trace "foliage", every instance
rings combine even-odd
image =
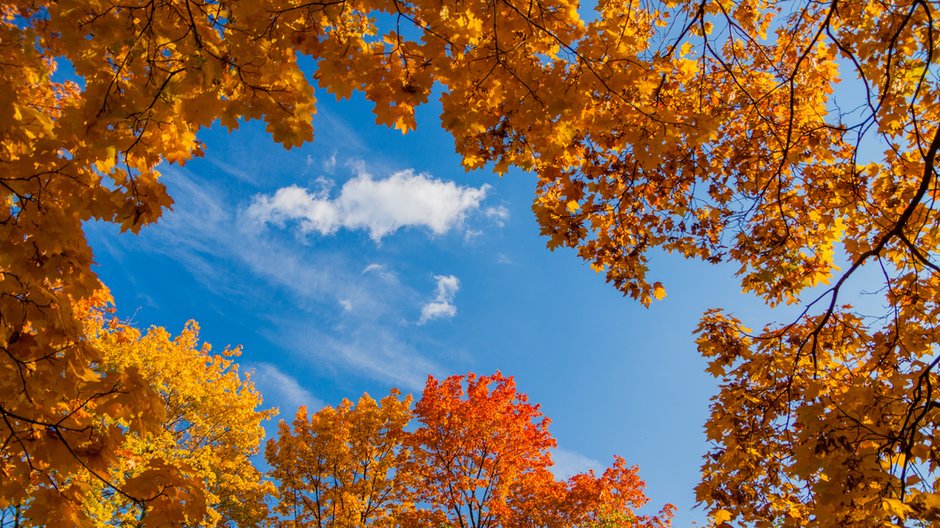
[[[267,458],[279,483],[277,510],[286,526],[350,527],[355,526],[458,526],[462,528],[505,528],[631,526],[657,528],[668,526],[673,507],[668,504],[658,516],[638,516],[633,512],[647,502],[636,468],[627,468],[621,458],[599,478],[593,472],[576,475],[566,481],[556,481],[549,469],[552,464],[550,450],[556,443],[547,430],[548,420],[516,390],[513,378],[500,375],[482,376],[453,376],[440,382],[431,376],[412,414],[410,396],[403,399],[396,389],[378,405],[366,394],[355,407],[346,399],[338,408],[327,407],[308,417],[306,409],[299,410],[292,427],[281,421],[278,439],[268,442]],[[412,432],[406,431],[413,416],[421,423]]]
[[[414,484],[414,475],[404,468],[411,455],[411,448],[405,444],[408,434],[404,431],[412,417],[410,396],[402,399],[396,389],[378,403],[365,393],[354,407],[347,399],[336,408],[326,407],[309,417],[305,407],[299,409],[292,426],[280,421],[278,438],[268,441],[265,458],[272,467],[271,476],[279,482],[276,511],[284,520],[284,526],[349,527],[398,527],[397,519],[411,514],[414,509],[409,490]]]
[[[940,144],[936,4],[922,0],[864,1],[667,0],[661,3],[600,0],[593,21],[584,24],[573,1],[470,0],[455,2],[364,0],[297,2],[293,0],[112,2],[89,0],[81,3],[17,2],[4,4],[0,16],[0,176],[6,208],[0,228],[0,415],[5,440],[0,456],[2,504],[17,504],[29,480],[53,479],[61,503],[82,490],[71,490],[72,475],[116,465],[123,436],[156,430],[153,410],[161,403],[134,372],[100,372],[101,355],[82,340],[82,321],[73,308],[99,288],[80,224],[96,218],[136,231],[171,203],[153,168],[162,160],[181,163],[202,151],[195,132],[216,120],[233,129],[241,119],[264,118],[273,137],[288,147],[312,138],[313,90],[296,63],[297,53],[313,57],[317,85],[341,97],[359,89],[375,104],[376,121],[405,131],[414,127],[414,107],[426,101],[435,82],[442,86],[442,120],[467,168],[515,166],[536,172],[540,181],[533,209],[551,248],[569,246],[623,292],[647,305],[666,294],[663,284],[648,277],[648,254],[655,249],[738,266],[743,289],[772,305],[803,303],[804,312],[754,333],[729,314],[709,311],[699,327],[699,345],[721,385],[707,428],[712,445],[697,492],[717,523],[736,520],[760,526],[935,522],[940,514],[937,436],[938,263],[936,159]],[[883,313],[865,313],[846,304],[846,289],[866,267],[882,274]],[[71,65],[75,83],[53,77],[59,64]],[[130,424],[127,429],[99,427],[104,415]],[[392,20],[395,30],[379,30],[378,19]]]
[[[422,424],[414,433],[413,440],[417,448],[416,464],[424,469],[418,495],[423,502],[443,506],[451,524],[476,528],[486,526],[505,525],[512,515],[512,498],[519,489],[526,489],[553,480],[548,468],[551,464],[550,451],[556,444],[547,429],[549,420],[541,415],[537,406],[529,404],[525,395],[517,393],[514,381],[499,374],[479,377],[471,373],[465,377],[453,376],[439,382],[430,376],[414,412]]]
[[[267,497],[274,488],[251,463],[250,457],[258,453],[264,433],[260,423],[274,416],[275,411],[260,411],[261,397],[247,376],[242,376],[233,360],[240,355],[240,349],[228,349],[213,354],[208,343],[199,343],[199,326],[191,320],[174,339],[162,328],[152,326],[144,336],[137,329],[113,319],[107,321],[99,311],[86,320],[86,331],[93,346],[104,351],[105,368],[121,371],[135,369],[160,396],[164,413],[159,432],[145,436],[128,435],[122,448],[119,466],[110,469],[110,487],[103,487],[101,481],[85,498],[84,508],[93,511],[97,522],[123,527],[143,519],[149,526],[169,526],[182,524],[183,519],[172,518],[176,502],[196,501],[200,506],[184,519],[187,526],[264,526],[268,516]],[[179,490],[162,489],[165,498],[143,503],[129,501],[125,494],[133,494],[133,489],[166,478],[166,466],[182,473],[183,483]],[[173,493],[186,494],[175,498]]]
[[[620,457],[599,477],[592,471],[575,475],[564,481],[556,480],[550,469],[553,464],[550,449],[556,446],[555,440],[548,432],[549,419],[543,416],[538,406],[528,403],[527,395],[517,392],[514,377],[506,377],[498,372],[491,376],[452,376],[439,382],[430,376],[414,413],[421,423],[413,435],[418,467],[422,469],[417,492],[418,499],[443,509],[451,525],[471,528],[502,527],[587,527],[617,519],[617,526],[662,527],[669,525],[673,507],[667,504],[658,516],[640,516],[633,511],[648,503],[636,467],[628,468]]]
[[[263,433],[259,422],[272,416],[272,411],[259,411],[260,396],[247,379],[242,379],[233,361],[238,349],[212,355],[210,345],[198,342],[198,326],[191,321],[175,339],[162,328],[153,327],[144,335],[131,326],[111,318],[101,308],[89,307],[85,313],[83,345],[96,352],[101,362],[90,374],[129,376],[144,385],[130,394],[151,391],[159,405],[151,408],[134,407],[131,415],[116,419],[113,410],[124,398],[120,391],[92,400],[97,420],[91,424],[97,437],[115,443],[107,447],[85,441],[65,424],[59,426],[63,431],[58,450],[48,453],[49,445],[29,446],[50,462],[44,467],[36,460],[26,460],[35,464],[33,478],[6,482],[19,487],[13,499],[3,503],[1,526],[39,526],[261,526],[269,514],[264,500],[271,486],[251,464],[249,457],[257,452]],[[106,461],[95,455],[106,447],[114,450],[116,461]],[[64,475],[60,469],[77,462],[84,466]],[[38,440],[57,431],[36,429]]]
[[[491,34],[484,2],[459,6],[452,14],[435,2],[411,5],[389,1],[300,2],[279,0],[193,2],[188,0],[55,2],[14,0],[0,6],[0,182],[3,204],[0,227],[0,420],[4,440],[0,454],[0,504],[17,504],[23,497],[25,482],[54,479],[58,484],[49,488],[64,504],[80,491],[61,485],[92,466],[96,475],[118,463],[120,447],[126,434],[147,434],[158,429],[160,400],[134,372],[105,372],[94,369],[103,358],[83,341],[82,319],[75,306],[90,299],[101,286],[91,269],[92,257],[81,224],[90,220],[113,222],[132,232],[157,219],[171,203],[155,166],[163,160],[180,164],[203,151],[195,133],[214,122],[235,129],[241,120],[264,118],[274,139],[289,147],[312,138],[313,89],[295,59],[300,52],[317,60],[317,83],[339,96],[360,88],[375,102],[378,121],[406,130],[414,126],[413,106],[425,102],[435,79],[450,85],[453,93],[474,93],[480,88],[475,82],[504,59],[493,55],[493,38],[516,47],[511,56],[538,65],[537,54],[552,50],[554,38],[535,30],[542,22],[565,36],[578,24],[574,10],[552,5],[526,16],[510,5],[495,8],[501,23]],[[374,19],[383,12],[436,37],[420,43],[393,32],[378,37]],[[97,427],[107,417],[132,424],[128,429]]]
[[[699,348],[721,385],[706,428],[711,444],[697,492],[717,523],[733,520],[755,526],[876,526],[940,521],[940,454],[935,443],[938,433],[938,280],[937,152],[940,147],[937,5],[929,2],[706,2],[665,4],[656,12],[646,4],[599,2],[600,18],[590,24],[564,64],[564,82],[537,93],[542,101],[564,101],[557,111],[536,112],[501,107],[502,142],[491,159],[514,155],[524,145],[541,180],[534,208],[551,247],[571,246],[620,290],[646,304],[666,294],[661,284],[647,279],[647,254],[654,248],[712,262],[735,262],[744,292],[757,295],[770,306],[803,303],[796,316],[754,332],[729,314],[711,310],[699,325]],[[865,275],[876,279],[860,287],[883,295],[883,310],[853,308],[846,297]],[[562,146],[532,135],[551,126],[564,140]],[[500,130],[491,127],[485,137],[490,141]]]

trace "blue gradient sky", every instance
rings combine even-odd
[[[512,172],[501,179],[487,171],[463,172],[449,137],[438,127],[436,103],[420,109],[417,131],[408,135],[374,125],[369,105],[360,99],[339,102],[322,93],[314,143],[288,151],[271,142],[260,123],[247,123],[235,133],[214,129],[202,134],[208,154],[183,166],[163,166],[164,180],[177,204],[160,222],[135,236],[104,224],[87,225],[101,277],[114,293],[120,315],[142,327],[159,324],[176,333],[189,318],[201,323],[202,337],[217,347],[243,345],[242,367],[251,370],[268,406],[279,406],[282,418],[290,419],[299,403],[314,408],[368,392],[378,397],[394,386],[419,394],[427,375],[501,372],[516,376],[519,388],[549,416],[560,448],[556,454],[560,474],[607,467],[616,453],[640,467],[654,509],[669,501],[678,506],[676,527],[704,519],[702,511],[692,509],[701,455],[707,448],[702,427],[715,386],[695,348],[692,332],[704,309],[725,306],[756,328],[770,318],[762,304],[741,295],[731,267],[709,266],[662,254],[653,258],[653,276],[667,285],[668,297],[647,309],[623,297],[570,251],[548,252],[530,209],[535,176]],[[430,198],[448,195],[465,200],[435,227],[408,224],[409,214],[423,211],[413,192],[416,181]],[[276,192],[293,186],[293,196],[331,208],[332,223],[300,222],[296,208],[277,207]],[[383,206],[405,226],[378,236],[353,218]],[[343,185],[351,180],[374,183],[371,195]]]

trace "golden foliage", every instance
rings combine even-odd
[[[132,326],[103,318],[99,311],[87,321],[86,332],[92,345],[104,351],[104,367],[118,371],[136,370],[162,400],[162,418],[159,430],[151,434],[126,436],[120,452],[119,465],[110,469],[108,489],[95,482],[97,489],[86,495],[84,505],[101,525],[127,526],[141,520],[148,526],[265,526],[268,515],[266,498],[274,488],[251,463],[250,457],[258,453],[264,433],[260,423],[274,416],[274,411],[260,411],[261,397],[246,375],[242,376],[233,360],[241,354],[239,349],[227,349],[213,354],[208,343],[199,344],[198,325],[191,320],[175,338],[162,328],[152,327],[143,335]],[[163,496],[156,500],[130,501],[127,497],[152,497],[154,480],[166,488],[156,490]],[[180,503],[187,504],[184,518],[175,512]]]
[[[278,438],[268,441],[265,458],[272,467],[271,476],[279,482],[276,511],[282,517],[284,526],[306,526],[348,528],[363,526],[386,527],[399,526],[398,519],[411,513],[414,509],[408,489],[413,485],[413,474],[405,470],[405,463],[411,456],[411,450],[405,443],[408,436],[405,429],[412,417],[410,407],[411,397],[400,398],[400,393],[394,390],[378,403],[365,393],[354,407],[348,399],[335,408],[326,407],[309,417],[305,407],[299,409],[292,426],[280,421]]]
[[[717,523],[736,521],[755,526],[876,526],[939,521],[940,458],[935,443],[940,409],[934,389],[938,382],[938,280],[937,152],[940,147],[940,83],[937,68],[937,5],[929,2],[723,2],[665,3],[657,13],[644,4],[599,3],[601,18],[589,24],[566,65],[564,96],[548,90],[539,95],[547,102],[566,96],[564,108],[537,122],[508,123],[511,130],[576,130],[563,146],[525,136],[541,184],[534,208],[551,247],[571,246],[620,290],[646,304],[666,293],[660,284],[647,281],[647,251],[656,248],[707,261],[737,263],[743,291],[757,295],[770,306],[802,303],[806,308],[794,318],[753,333],[732,316],[716,310],[705,315],[699,328],[699,350],[710,360],[709,371],[722,381],[706,428],[711,445],[697,493]],[[858,279],[864,266],[882,276],[863,288],[883,294],[884,312],[863,311],[848,305],[849,280]]]
[[[354,408],[348,399],[335,408],[327,406],[310,417],[302,407],[291,426],[281,421],[278,439],[269,441],[265,455],[279,484],[277,509],[283,526],[350,527],[417,527],[461,526],[468,528],[607,527],[665,528],[671,519],[673,507],[668,504],[658,516],[638,516],[635,511],[647,502],[636,468],[627,468],[621,457],[598,478],[592,471],[558,482],[549,470],[555,441],[547,431],[549,420],[516,389],[513,378],[500,375],[478,376],[472,373],[439,381],[429,376],[422,398],[411,411],[411,398],[394,389],[379,404],[365,393]],[[409,428],[414,417],[420,424]]]
[[[19,526],[262,526],[269,514],[264,500],[272,488],[248,459],[257,452],[263,433],[260,423],[274,413],[260,410],[261,398],[248,380],[241,377],[232,358],[238,355],[238,349],[212,355],[210,345],[198,343],[198,327],[191,321],[175,339],[162,328],[153,327],[145,334],[110,317],[101,307],[89,307],[85,313],[82,346],[96,354],[100,362],[83,372],[90,379],[118,379],[123,382],[75,407],[74,414],[80,414],[88,430],[75,430],[72,420],[33,428],[30,434],[15,430],[13,438],[29,456],[24,461],[23,473],[3,482],[15,490],[2,504],[3,516]]]
[[[98,288],[81,222],[98,218],[135,231],[171,204],[154,167],[162,160],[181,163],[202,151],[195,133],[217,120],[233,129],[241,119],[265,119],[272,137],[289,147],[312,138],[313,89],[297,65],[298,53],[314,58],[317,85],[341,97],[360,90],[373,102],[378,122],[406,131],[414,127],[414,107],[427,101],[434,83],[441,85],[442,120],[467,168],[516,166],[539,175],[534,211],[550,247],[569,246],[623,292],[646,305],[666,294],[663,284],[648,279],[648,251],[658,248],[687,257],[739,265],[742,287],[772,305],[805,303],[801,316],[752,334],[730,315],[712,311],[701,321],[699,345],[722,384],[707,427],[713,443],[697,493],[717,522],[827,526],[936,521],[940,512],[937,437],[938,253],[936,158],[940,148],[937,7],[933,2],[706,0],[644,3],[600,0],[594,20],[583,23],[573,2],[347,0],[302,2],[292,0],[113,2],[6,2],[0,15],[0,178],[5,206],[0,228],[0,416],[5,439],[0,456],[2,505],[19,503],[29,482],[54,476],[63,485],[44,489],[55,518],[73,519],[72,497],[85,493],[71,476],[116,465],[125,436],[156,430],[152,412],[161,402],[135,372],[101,372],[102,354],[84,342],[75,303],[90,300]],[[882,271],[885,313],[867,315],[845,304],[845,286],[865,265]],[[74,82],[52,80],[58,63],[74,68]],[[128,430],[101,427],[102,416],[126,421]],[[395,20],[394,31],[379,26],[378,17]]]

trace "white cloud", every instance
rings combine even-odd
[[[337,164],[337,154],[335,150],[334,150],[329,158],[325,159],[322,164],[323,170],[329,174],[334,174]]]
[[[457,313],[456,306],[447,302],[429,302],[422,307],[421,316],[419,324],[423,324],[430,320],[437,319],[454,317]]]
[[[574,475],[581,473],[585,473],[591,470],[600,471],[603,467],[601,463],[596,460],[576,452],[556,447],[552,451],[552,456],[554,464],[550,469],[557,479],[567,479]]]
[[[318,196],[326,197],[330,192],[335,185],[335,182],[331,179],[321,176],[313,182],[317,185],[317,191],[315,194]]]
[[[371,263],[364,268],[362,272],[363,275],[370,274],[374,274],[387,283],[392,284],[396,284],[399,282],[396,273],[388,269],[385,265],[377,263]]]
[[[336,197],[331,199],[327,191],[322,190],[315,192],[293,185],[279,189],[272,195],[257,195],[248,209],[248,216],[259,223],[281,226],[295,221],[302,233],[316,232],[325,235],[334,233],[342,228],[351,230],[362,229],[367,231],[372,239],[378,242],[384,237],[405,227],[425,227],[438,236],[462,225],[469,212],[478,210],[489,189],[488,184],[478,188],[462,186],[408,170],[397,172],[384,179],[375,179],[364,171],[345,182]]]
[[[269,408],[272,404],[280,407],[282,417],[290,420],[300,405],[305,405],[310,409],[317,409],[323,406],[322,402],[306,389],[294,378],[278,369],[274,364],[260,362],[249,365],[253,368],[251,378],[257,388],[265,398],[264,405]]]
[[[435,275],[434,277],[437,282],[436,297],[437,300],[452,300],[459,289],[460,285],[459,280],[456,276],[450,275]]]
[[[305,244],[266,231],[235,205],[228,187],[191,176],[187,170],[169,166],[164,175],[176,202],[157,225],[148,228],[139,236],[119,235],[112,225],[93,223],[86,226],[96,245],[117,255],[136,252],[167,255],[191,273],[206,288],[223,297],[254,304],[259,325],[243,331],[256,333],[273,344],[284,359],[303,364],[317,364],[316,376],[349,379],[352,375],[420,391],[429,372],[442,376],[453,369],[453,361],[463,362],[435,344],[415,337],[404,316],[403,307],[420,304],[424,295],[404,284],[390,266],[370,254],[379,250],[343,252]],[[258,365],[255,380],[268,406],[279,405],[285,413],[311,397],[297,382],[279,382],[278,374],[291,373],[279,359],[280,371]]]
[[[467,229],[464,233],[464,241],[469,243],[474,241],[479,237],[483,235],[483,231],[479,230],[471,229]]]
[[[454,298],[460,286],[458,278],[452,275],[435,275],[434,277],[437,282],[435,298],[422,307],[421,314],[418,324],[424,324],[431,320],[454,317],[458,311],[453,303]]]
[[[484,210],[483,213],[486,217],[490,219],[499,227],[504,227],[506,222],[510,219],[510,211],[504,206],[497,206],[495,207],[489,207]]]
[[[513,262],[512,259],[508,256],[502,253],[497,253],[496,258],[497,263],[506,265],[510,265],[514,263]]]

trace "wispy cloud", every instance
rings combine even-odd
[[[317,363],[317,376],[361,377],[414,390],[421,389],[427,374],[446,372],[432,356],[441,353],[432,345],[410,334],[404,335],[406,307],[420,305],[422,296],[401,280],[389,264],[375,262],[375,254],[383,250],[369,244],[368,251],[346,251],[300,244],[291,236],[279,236],[254,222],[230,200],[226,186],[193,177],[184,169],[169,167],[163,171],[176,204],[157,225],[146,228],[139,238],[121,234],[105,224],[89,226],[96,246],[120,255],[132,250],[166,255],[178,262],[215,294],[250,303],[264,322],[256,331],[296,362]],[[277,371],[258,365],[256,378],[265,395],[286,408],[307,396],[293,389],[277,396]]]
[[[479,209],[489,188],[486,184],[478,188],[463,186],[407,170],[397,172],[383,179],[375,179],[369,174],[363,171],[344,183],[336,197],[331,199],[328,190],[311,190],[294,185],[279,189],[272,195],[256,195],[247,212],[249,217],[260,223],[282,227],[294,222],[302,233],[332,234],[341,229],[366,230],[375,242],[403,228],[424,226],[437,236],[462,226],[468,214]]]
[[[245,183],[255,186],[258,184],[257,179],[240,167],[223,161],[217,157],[210,157],[205,160],[207,161],[216,168],[220,170],[225,174]]]
[[[322,167],[325,172],[332,175],[335,171],[337,166],[337,152],[334,150],[328,158],[324,159],[322,163]]]
[[[399,281],[398,276],[385,265],[377,263],[371,263],[363,269],[362,274],[373,274],[375,275],[385,282],[391,284],[397,284]]]
[[[501,206],[488,207],[482,211],[485,216],[490,219],[500,227],[504,227],[510,217],[510,213],[507,207],[500,205]]]
[[[423,306],[418,324],[424,324],[431,320],[437,319],[450,318],[454,317],[457,313],[457,309],[454,303],[454,299],[460,287],[459,281],[457,277],[452,275],[435,275],[434,277],[437,282],[436,291],[434,299]]]
[[[396,328],[374,322],[362,321],[354,328],[339,335],[324,332],[298,321],[292,322],[285,321],[277,326],[275,338],[285,343],[299,358],[316,363],[321,370],[338,368],[356,375],[390,384],[404,390],[417,391],[423,389],[428,373],[439,377],[446,371],[435,360],[423,354],[396,332]]]
[[[557,479],[566,479],[576,474],[588,472],[590,470],[600,471],[604,467],[600,462],[596,460],[576,452],[556,447],[553,449],[552,454],[554,464],[550,469]]]
[[[264,397],[264,404],[267,408],[273,405],[280,407],[281,417],[289,421],[300,405],[304,405],[313,410],[323,407],[323,403],[299,383],[296,379],[282,371],[274,365],[269,363],[260,362],[247,365],[252,373],[251,378],[257,388]]]

